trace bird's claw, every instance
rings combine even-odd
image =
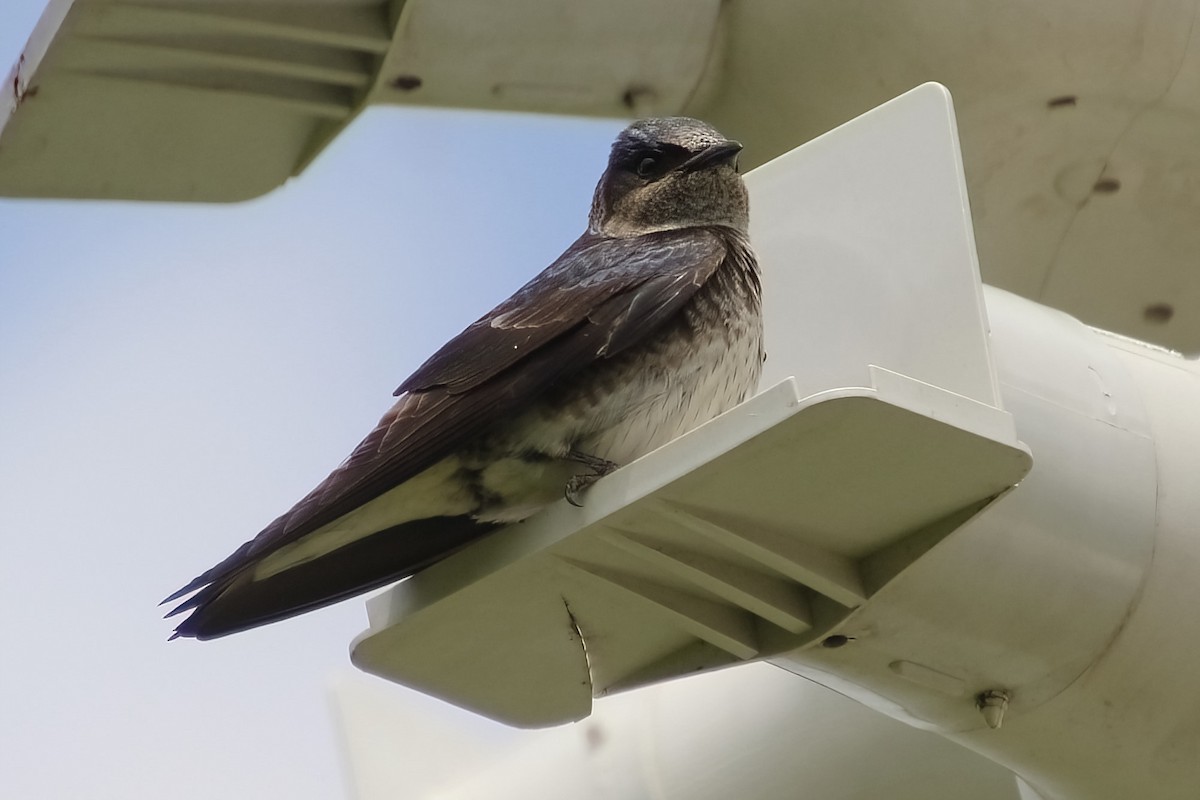
[[[576,507],[583,507],[579,494],[600,479],[617,469],[619,465],[612,461],[575,450],[571,450],[568,454],[568,458],[585,466],[591,471],[571,477],[566,484],[564,491],[564,496],[568,503]]]
[[[570,479],[565,486],[564,491],[564,496],[568,503],[576,507],[583,507],[579,497],[579,493],[584,487],[579,478],[583,476],[575,476]]]
[[[566,484],[564,491],[564,497],[570,504],[576,507],[582,507],[582,503],[579,494],[600,479],[604,475],[593,473],[586,473],[571,477]]]

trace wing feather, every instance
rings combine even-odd
[[[665,231],[627,239],[615,239],[586,234],[572,244],[554,264],[441,348],[396,390],[396,394],[442,387],[455,394],[468,391],[513,367],[538,348],[582,322],[612,298],[637,289],[647,282],[686,276],[694,290],[718,267],[727,252],[722,236],[705,228]]]

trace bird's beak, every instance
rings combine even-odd
[[[690,158],[680,167],[681,171],[688,172],[703,169],[716,164],[724,162],[736,165],[736,158],[739,152],[744,148],[740,142],[730,140],[711,145]]]

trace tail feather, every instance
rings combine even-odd
[[[352,542],[339,549],[258,580],[253,580],[255,562],[204,586],[202,576],[167,601],[183,596],[189,588],[199,591],[170,611],[167,617],[191,610],[191,614],[177,626],[171,638],[188,637],[204,640],[216,638],[280,620],[319,608],[407,577],[500,527],[493,523],[481,523],[466,515],[412,520]]]
[[[195,578],[187,584],[162,600],[159,605],[164,605],[187,595],[206,585],[217,581],[226,574],[232,572],[231,567],[238,562],[245,560],[254,540],[245,543],[224,560]],[[185,604],[174,609],[165,616],[169,617],[191,607]]]

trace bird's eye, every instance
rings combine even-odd
[[[658,163],[656,158],[648,157],[641,160],[637,167],[637,173],[639,177],[646,178],[651,176],[657,171]]]

